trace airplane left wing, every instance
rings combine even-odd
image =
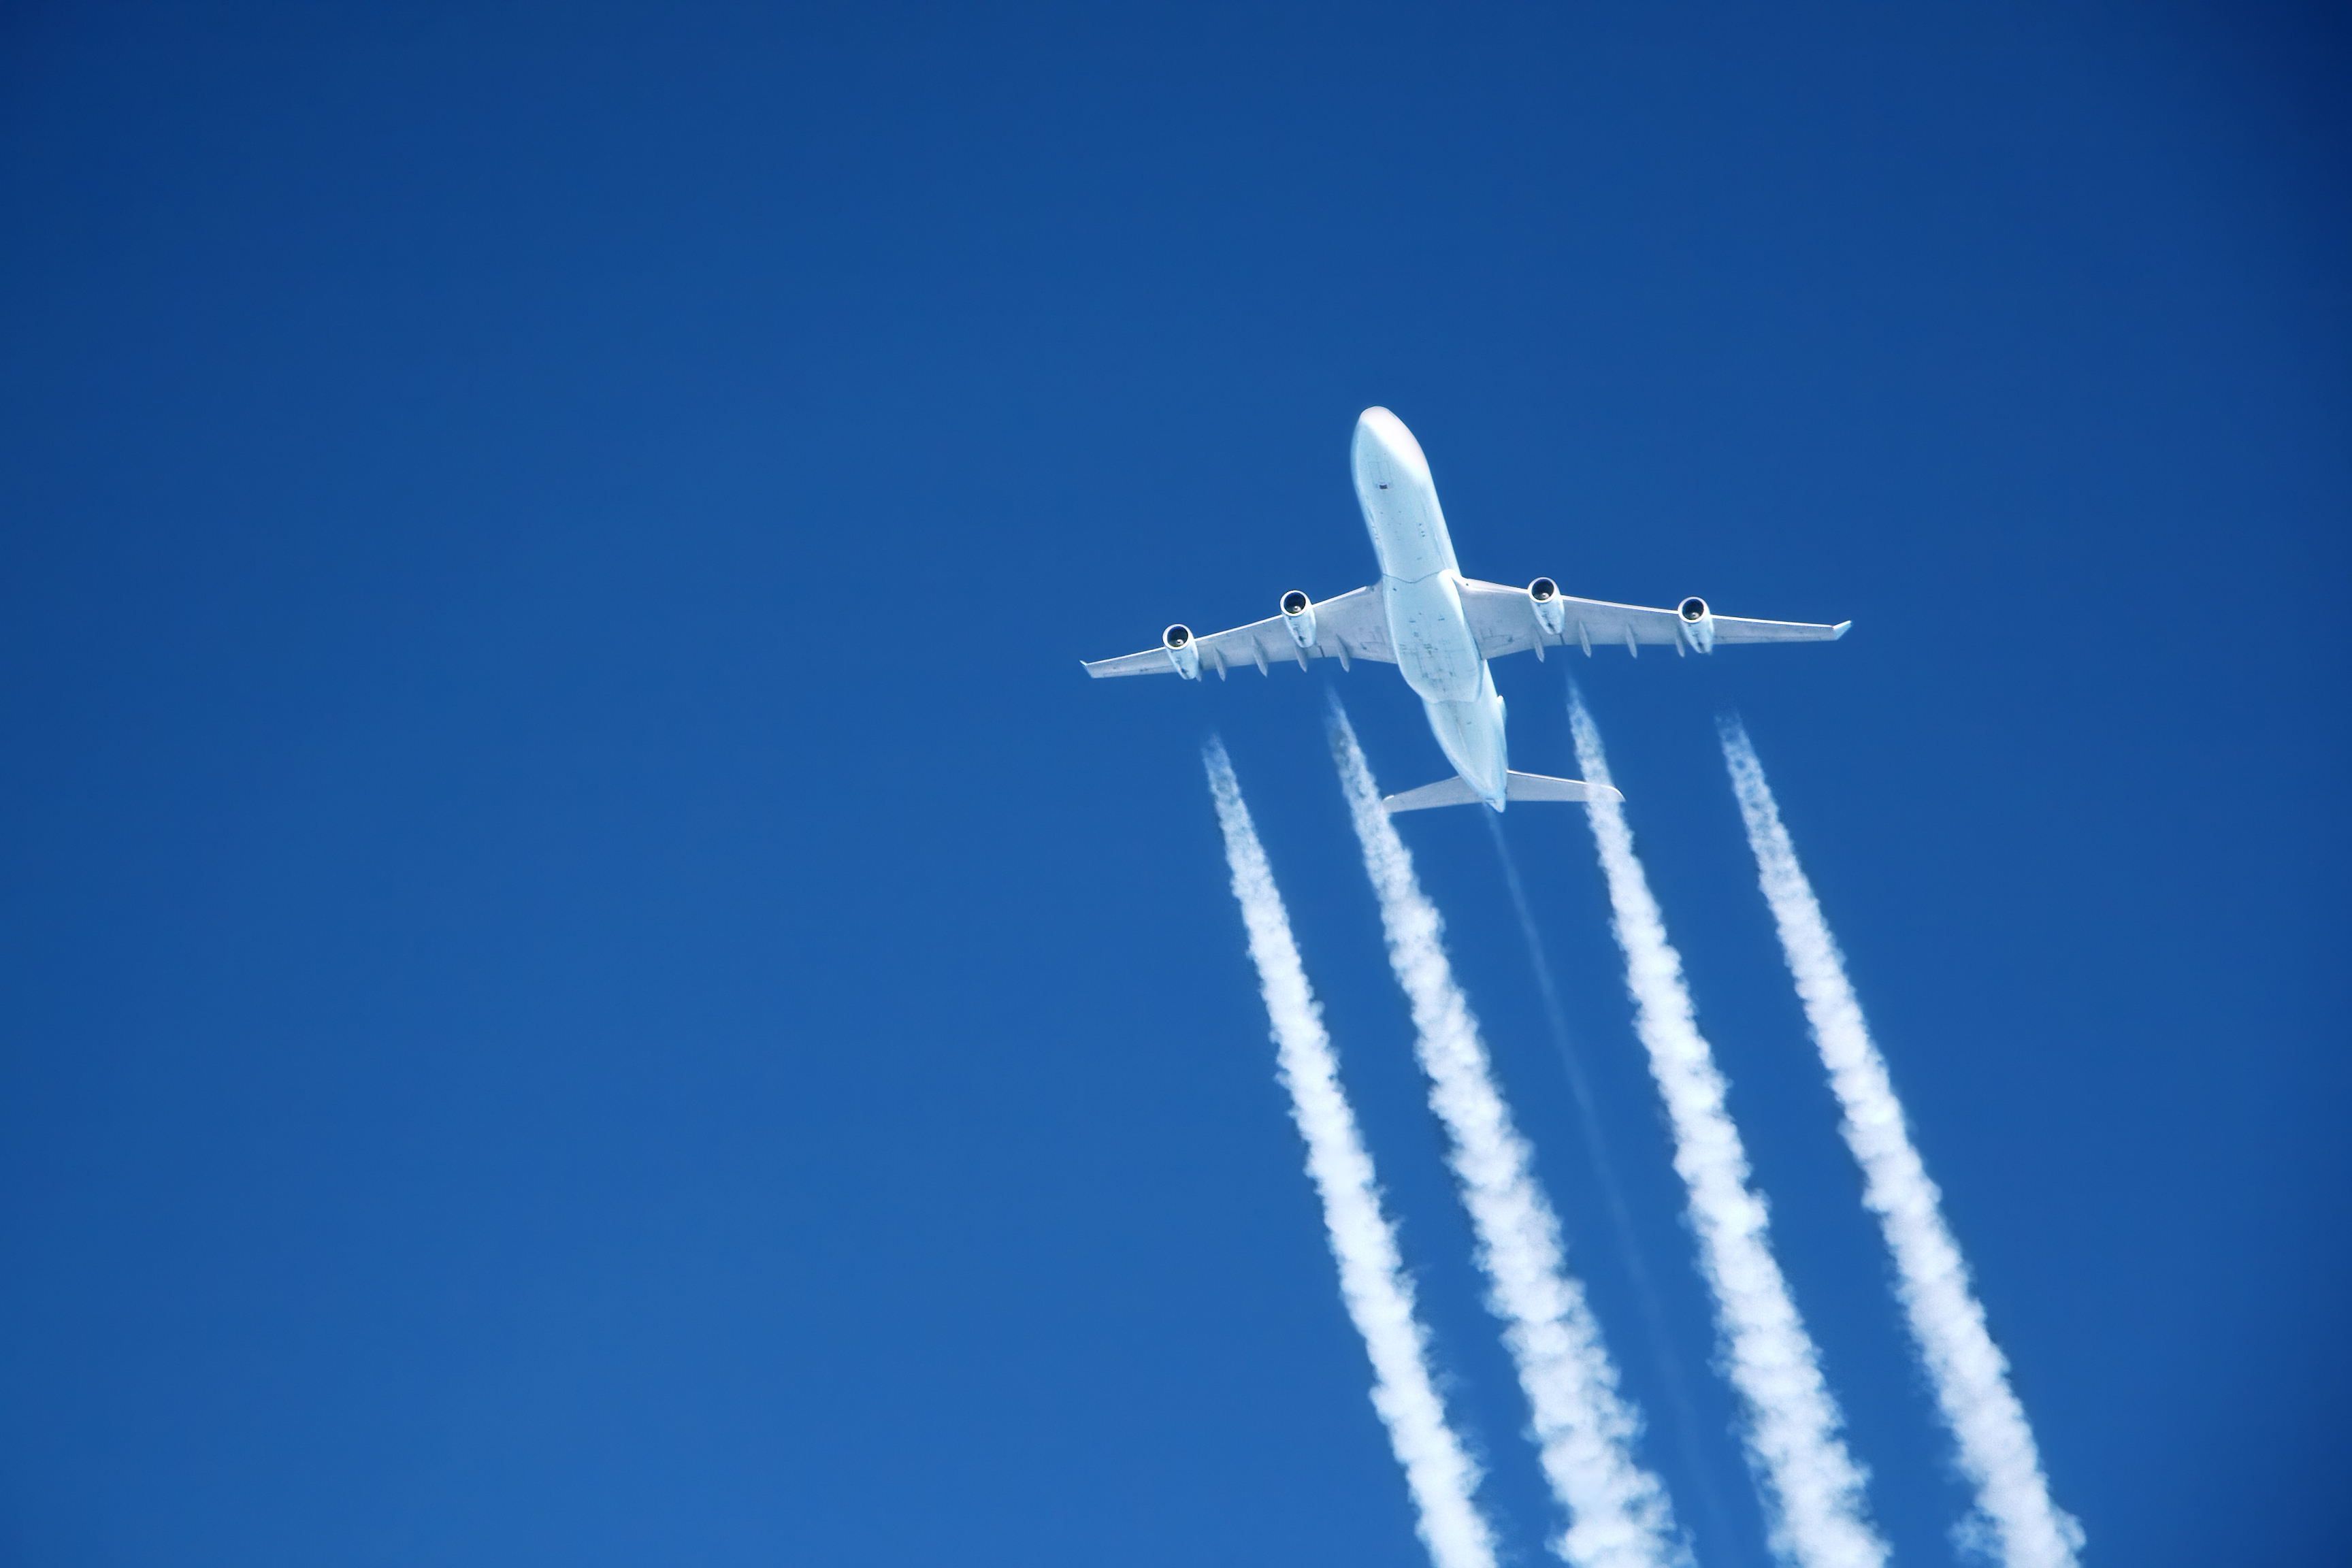
[[[1193,679],[1213,669],[1222,678],[1234,668],[1254,667],[1267,674],[1276,662],[1338,657],[1346,664],[1358,658],[1394,663],[1385,616],[1375,588],[1366,586],[1318,604],[1290,594],[1284,602],[1302,601],[1305,607],[1220,633],[1195,636],[1181,625],[1169,627],[1161,647],[1084,664],[1092,678],[1178,672]]]
[[[1675,645],[1679,651],[1710,652],[1717,644],[1830,640],[1840,638],[1852,623],[1831,625],[1757,620],[1715,615],[1703,600],[1691,597],[1675,609],[1652,608],[1575,598],[1552,592],[1540,601],[1528,589],[1465,579],[1460,587],[1465,616],[1482,658],[1490,659],[1533,647],[1540,657],[1545,646],[1578,646],[1587,652],[1600,646]],[[1538,586],[1550,591],[1549,580],[1538,579]]]

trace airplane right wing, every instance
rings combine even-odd
[[[1308,602],[1302,612],[1282,614],[1234,629],[1195,637],[1183,626],[1170,626],[1162,647],[1083,664],[1092,678],[1178,672],[1192,679],[1212,669],[1223,679],[1231,668],[1255,667],[1268,674],[1273,663],[1337,657],[1345,664],[1358,658],[1395,663],[1385,616],[1376,587],[1364,587],[1320,603]],[[1302,647],[1293,627],[1306,631],[1310,640]]]
[[[1761,620],[1716,616],[1702,599],[1691,598],[1674,609],[1643,607],[1556,595],[1539,605],[1526,589],[1466,579],[1460,585],[1465,616],[1483,658],[1492,658],[1545,646],[1580,646],[1587,652],[1603,646],[1671,645],[1704,652],[1719,644],[1834,640],[1843,636],[1851,622],[1830,625]],[[1549,580],[1539,580],[1539,586],[1549,592]]]

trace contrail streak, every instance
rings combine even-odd
[[[1203,753],[1233,878],[1278,1052],[1278,1078],[1291,1095],[1293,1118],[1307,1147],[1307,1169],[1318,1189],[1348,1311],[1364,1342],[1375,1375],[1372,1397],[1417,1508],[1417,1530],[1437,1568],[1496,1568],[1491,1528],[1472,1500],[1480,1476],[1449,1424],[1430,1372],[1426,1332],[1415,1315],[1412,1289],[1380,1202],[1374,1168],[1339,1079],[1336,1057],[1301,963],[1284,906],[1223,743],[1213,740]]]
[[[1484,1044],[1443,947],[1441,919],[1423,892],[1344,712],[1335,702],[1330,719],[1334,753],[1382,916],[1391,964],[1412,1006],[1419,1058],[1431,1082],[1431,1103],[1450,1133],[1449,1157],[1478,1237],[1478,1258],[1532,1413],[1531,1433],[1550,1486],[1570,1520],[1554,1550],[1579,1568],[1657,1568],[1690,1561],[1660,1481],[1631,1457],[1640,1418],[1618,1393],[1618,1376],[1578,1282],[1565,1271],[1559,1222],[1532,1173],[1530,1148],[1517,1131],[1494,1079]]]
[[[1943,1414],[1957,1441],[1960,1467],[1978,1490],[1978,1516],[1962,1532],[1972,1540],[1998,1541],[2002,1561],[2013,1568],[2071,1568],[2084,1537],[2077,1521],[2053,1506],[2024,1409],[2009,1384],[2007,1362],[1990,1336],[1960,1251],[1940,1212],[1940,1196],[1908,1134],[1905,1115],[1846,975],[1843,960],[1801,868],[1744,725],[1730,717],[1721,721],[1721,741],[1762,884],[1814,1038],[1843,1112],[1843,1132],[1865,1176],[1865,1204],[1877,1214],[1898,1274],[1897,1292]]]
[[[1676,1435],[1689,1479],[1697,1489],[1705,1512],[1717,1535],[1727,1539],[1730,1531],[1696,1438],[1699,1424],[1685,1379],[1682,1363],[1671,1347],[1664,1310],[1635,1235],[1634,1225],[1606,1141],[1606,1131],[1569,1026],[1550,966],[1514,858],[1505,837],[1499,815],[1487,813],[1486,821],[1524,941],[1555,1048],[1563,1064],[1577,1107],[1580,1131],[1612,1220],[1622,1262],[1644,1321],[1667,1398],[1675,1409]]]
[[[1769,1246],[1766,1205],[1752,1188],[1741,1139],[1726,1106],[1726,1084],[1696,1023],[1694,1007],[1618,800],[1594,800],[1589,808],[1636,1012],[1636,1026],[1669,1115],[1704,1274],[1714,1294],[1727,1373],[1745,1405],[1748,1454],[1764,1485],[1773,1550],[1809,1568],[1879,1568],[1886,1549],[1864,1518],[1864,1475],[1840,1436],[1842,1416],[1819,1369],[1818,1357]],[[1571,684],[1570,716],[1581,772],[1589,783],[1611,782],[1605,754],[1592,719]]]

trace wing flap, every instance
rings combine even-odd
[[[1554,636],[1537,618],[1535,605],[1524,589],[1465,579],[1461,591],[1465,614],[1482,658],[1493,658],[1546,647],[1593,647],[1634,644],[1662,645],[1679,642],[1678,617],[1673,611],[1563,596],[1554,601],[1562,606],[1565,617],[1562,633]]]
[[[1255,667],[1268,673],[1275,663],[1341,657],[1394,663],[1386,620],[1376,588],[1367,586],[1315,605],[1316,643],[1300,649],[1280,615],[1227,631],[1196,637],[1203,668],[1215,668],[1221,672]]]
[[[1254,668],[1269,674],[1274,664],[1330,658],[1394,663],[1385,616],[1375,587],[1363,587],[1315,605],[1316,641],[1312,647],[1299,648],[1280,615],[1229,630],[1193,637],[1202,675],[1213,671],[1222,677],[1235,669]],[[1177,672],[1163,647],[1084,664],[1089,675],[1096,678]]]
[[[1838,623],[1834,626],[1748,619],[1717,616],[1713,617],[1716,642],[1759,643],[1804,641],[1829,641],[1840,639],[1851,626],[1851,621]]]
[[[1586,651],[1603,647],[1685,645],[1685,623],[1675,610],[1562,596],[1554,601],[1563,608],[1563,631],[1555,637],[1537,618],[1534,603],[1523,589],[1466,579],[1461,589],[1465,614],[1482,658],[1492,658],[1531,648],[1565,646]],[[1852,623],[1834,626],[1748,619],[1713,616],[1715,643],[1752,643],[1837,640]]]
[[[1096,661],[1082,661],[1082,666],[1092,678],[1178,673],[1163,647]]]

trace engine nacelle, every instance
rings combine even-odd
[[[1284,622],[1294,643],[1302,650],[1311,650],[1317,643],[1317,627],[1313,604],[1304,593],[1293,590],[1284,595],[1278,604]]]
[[[1169,626],[1163,633],[1163,647],[1171,663],[1180,676],[1187,679],[1199,679],[1200,655],[1190,628],[1181,623]]]
[[[1711,653],[1715,643],[1715,620],[1706,602],[1695,595],[1685,600],[1677,606],[1678,628],[1685,644],[1693,650],[1703,654]]]
[[[1547,577],[1538,577],[1530,583],[1527,590],[1537,622],[1555,637],[1564,637],[1565,622],[1565,603],[1554,581]]]

